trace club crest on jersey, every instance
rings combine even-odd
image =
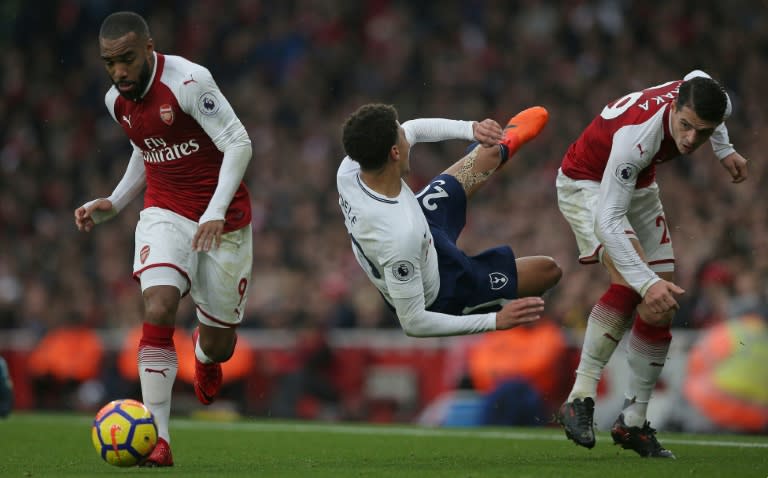
[[[141,264],[144,264],[148,257],[150,250],[150,246],[148,245],[144,245],[141,249],[139,255]]]
[[[414,267],[412,263],[408,261],[397,261],[392,267],[392,273],[394,277],[398,280],[402,282],[407,282],[413,277],[414,273]]]
[[[636,165],[628,163],[623,163],[616,168],[615,173],[616,178],[622,183],[630,185],[634,183],[638,174],[638,168]]]
[[[173,124],[175,117],[173,109],[171,105],[167,104],[160,105],[159,114],[161,119],[166,125],[170,126]]]
[[[198,100],[198,108],[201,113],[205,115],[213,115],[217,113],[220,107],[218,98],[216,96],[213,92],[205,92]]]
[[[493,272],[489,274],[491,290],[499,290],[506,286],[509,281],[508,277],[504,274],[499,272]]]

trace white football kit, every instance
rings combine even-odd
[[[410,336],[438,336],[468,334],[491,330],[495,330],[495,313],[464,315],[452,315],[426,310],[437,298],[440,288],[440,277],[437,254],[429,226],[416,197],[407,184],[401,180],[401,192],[395,197],[386,197],[370,189],[361,179],[359,164],[345,156],[337,172],[337,188],[340,196],[339,201],[356,259],[371,281],[395,310],[404,331]],[[409,145],[452,139],[473,140],[472,122],[441,119],[416,119],[402,124]]]
[[[94,221],[100,222],[116,214],[146,187],[143,210],[136,228],[134,263],[134,277],[140,279],[142,290],[159,285],[176,286],[182,294],[189,292],[195,303],[199,321],[209,326],[229,327],[241,323],[246,295],[251,278],[252,259],[250,198],[242,179],[251,157],[251,144],[245,129],[220,91],[208,70],[181,57],[154,53],[155,60],[150,81],[139,100],[134,101],[121,97],[114,86],[106,93],[105,102],[110,113],[130,138],[133,150],[126,172],[109,198],[115,208],[107,213],[94,214]],[[221,246],[205,253],[192,250],[192,240],[199,225],[212,220],[225,220]]]

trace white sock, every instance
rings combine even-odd
[[[199,337],[195,344],[195,355],[198,361],[204,364],[210,364],[215,362],[207,356],[200,346]]]
[[[629,389],[626,395],[627,399],[635,401],[624,412],[625,423],[630,426],[642,427],[646,419],[647,408],[653,390],[664,367],[671,340],[668,328],[656,328],[644,323],[637,317],[630,336],[627,353],[627,358],[630,369]]]
[[[143,344],[139,348],[139,373],[143,402],[153,414],[158,431],[158,436],[164,439],[170,444],[169,426],[172,390],[178,368],[177,354],[171,341],[171,348],[159,347]]]
[[[627,314],[605,304],[601,300],[593,308],[588,319],[580,360],[576,373],[576,379],[567,400],[571,402],[576,398],[596,397],[598,383],[604,368],[624,334],[631,319],[631,311]]]
[[[631,397],[625,397],[632,402],[621,412],[624,414],[624,423],[629,426],[638,427],[642,428],[645,423],[647,414],[648,402],[640,402],[636,400],[632,401]]]

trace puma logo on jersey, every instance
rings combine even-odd
[[[143,370],[147,373],[154,373],[159,374],[166,378],[166,376],[165,372],[171,369],[167,368],[161,369],[160,370],[147,367]]]
[[[122,120],[126,122],[128,124],[129,128],[132,128],[131,122],[130,115],[127,116],[123,115],[122,118]]]
[[[640,152],[640,156],[642,157],[644,153],[643,149],[642,148],[641,144],[638,144],[636,145]]]
[[[190,74],[190,79],[186,80],[183,81],[183,85],[186,85],[193,82],[195,82],[197,81],[193,79],[191,75]]]

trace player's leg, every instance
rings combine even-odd
[[[675,311],[657,315],[647,312],[647,308],[640,305],[631,330],[627,347],[627,359],[630,370],[629,385],[625,395],[625,401],[622,411],[612,426],[611,433],[614,443],[635,451],[642,457],[675,458],[674,454],[659,443],[656,437],[656,430],[652,428],[646,417],[648,406],[651,396],[665,363],[671,340],[670,325]],[[674,273],[658,273],[664,280],[673,281]]]
[[[624,421],[631,426],[643,426],[646,420],[647,408],[653,391],[664,366],[671,341],[670,325],[674,316],[674,310],[663,314],[653,314],[643,303],[637,307],[637,312],[632,327],[627,348],[627,358],[630,370],[629,388],[625,396]],[[670,272],[659,273],[662,279],[674,282],[674,273]]]
[[[593,307],[588,317],[580,358],[575,375],[575,380],[566,402],[561,407],[558,418],[565,429],[567,436],[580,445],[591,449],[595,443],[593,424],[594,407],[598,384],[605,367],[631,323],[635,307],[640,303],[641,297],[620,276],[606,254],[602,260],[611,277],[611,284]],[[642,254],[639,244],[633,240],[633,244],[638,248],[638,253]]]
[[[224,234],[219,248],[200,255],[196,285],[192,288],[191,295],[196,304],[199,326],[193,335],[196,360],[194,386],[196,394],[201,403],[207,405],[213,402],[220,389],[223,379],[221,363],[226,361],[233,355],[237,341],[236,328],[242,321],[249,283],[251,278],[252,258],[251,227],[247,227]]]
[[[654,314],[642,303],[638,306],[627,346],[627,359],[630,370],[629,385],[625,395],[625,406],[613,427],[612,434],[615,443],[620,444],[625,448],[634,450],[642,456],[674,458],[673,454],[661,446],[656,439],[655,430],[651,428],[646,417],[649,401],[664,366],[671,341],[670,325],[674,316],[674,310],[663,314]],[[671,236],[659,197],[657,188],[653,186],[635,194],[628,216],[633,225],[646,255],[645,259],[651,269],[665,280],[674,281],[674,254],[672,246]]]
[[[504,151],[500,146],[494,146],[488,147],[479,145],[469,151],[468,154],[445,170],[443,174],[447,174],[456,178],[462,186],[468,199],[478,190],[482,187],[487,180],[502,163]]]
[[[178,368],[178,361],[173,338],[177,311],[181,296],[190,288],[190,281],[185,271],[194,269],[194,256],[189,245],[194,231],[195,223],[167,211],[157,208],[149,208],[142,211],[136,230],[136,242],[134,260],[134,274],[140,281],[144,302],[144,322],[139,347],[138,362],[143,401],[153,414],[158,428],[158,444],[145,462],[143,466],[173,466],[170,448],[169,424],[171,405],[171,395]]]
[[[602,261],[611,275],[611,284],[592,309],[588,318],[581,354],[574,383],[567,399],[558,412],[558,420],[563,426],[567,437],[580,445],[591,449],[595,444],[593,424],[594,407],[598,384],[603,370],[631,322],[634,310],[641,300],[640,295],[628,286],[614,269],[609,257],[605,256]],[[601,245],[594,233],[594,214],[599,193],[599,183],[591,181],[575,181],[559,172],[557,181],[558,205],[564,217],[569,223],[576,239],[580,253],[579,261],[584,264],[594,264],[600,261]],[[638,242],[634,241],[638,253],[643,253]],[[625,230],[632,228],[626,220]]]
[[[562,271],[557,263],[552,257],[546,256],[527,256],[516,259],[518,288],[517,297],[539,296],[557,284],[562,276]]]
[[[176,270],[167,268],[153,268],[142,272],[142,281],[145,312],[138,354],[139,375],[143,402],[153,414],[157,428],[159,445],[142,465],[147,466],[172,466],[173,462],[170,450],[170,441],[169,424],[170,419],[172,390],[178,370],[178,359],[173,339],[176,314],[181,295],[179,287],[167,285],[148,285],[154,282],[170,282],[163,278],[176,276],[179,283],[183,284],[187,281]]]
[[[546,109],[537,106],[524,110],[510,119],[505,128],[504,137],[499,145],[490,147],[480,146],[471,148],[467,155],[448,168],[444,173],[456,177],[463,187],[467,197],[472,197],[476,191],[480,189],[487,179],[509,159],[521,146],[534,138],[542,131],[548,120],[548,114]]]

